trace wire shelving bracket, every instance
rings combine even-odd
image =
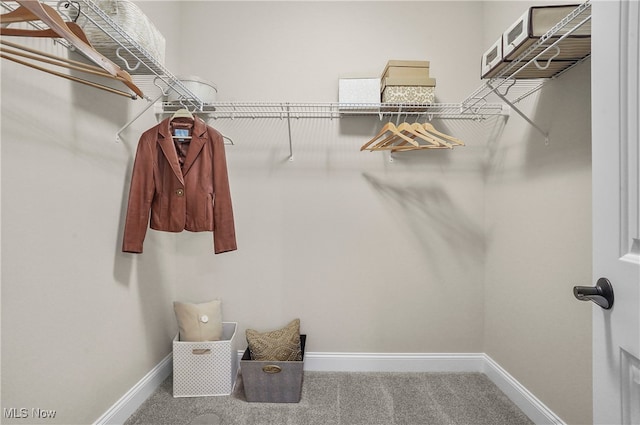
[[[560,53],[560,43],[591,20],[591,0],[587,0],[576,8],[530,46],[499,73],[486,81],[461,103],[471,108],[480,103],[485,102],[487,97],[493,93],[508,105],[535,129],[545,137],[545,144],[549,144],[549,133],[541,128],[516,106],[517,103],[539,90],[547,81],[556,79],[580,63],[588,59],[590,55],[568,62],[566,67],[559,70],[554,74],[544,78],[519,78],[519,74],[533,65],[540,70],[548,68],[554,57]],[[555,49],[556,53],[549,59],[540,59],[543,55]]]

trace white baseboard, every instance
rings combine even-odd
[[[172,372],[173,368],[172,353],[170,353],[127,392],[110,408],[99,418],[94,423],[94,425],[122,425],[162,383]]]
[[[485,362],[484,373],[511,400],[537,425],[566,425],[566,423],[537,398],[489,356],[485,355]]]
[[[393,353],[331,353],[307,352],[305,355],[304,370],[311,371],[372,372],[476,372],[483,373],[499,388],[537,425],[566,425],[562,420],[490,357],[483,353],[439,353],[435,354]],[[96,421],[93,425],[123,424],[172,372],[172,355],[169,354],[106,412]],[[242,356],[244,351],[238,351],[238,361]]]
[[[316,353],[310,352],[305,354],[304,370],[313,371],[338,371],[361,372],[374,372],[379,371],[394,372],[483,372],[484,354],[471,353],[467,354],[446,354],[380,353]]]

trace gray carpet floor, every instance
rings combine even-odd
[[[180,398],[173,398],[171,375],[125,423],[125,425],[159,424],[184,425],[198,424],[219,425],[439,425],[529,425],[534,424],[482,373],[384,373],[336,372],[304,372],[302,395],[299,403],[250,403],[245,400],[241,374],[231,396]]]

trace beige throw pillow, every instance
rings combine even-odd
[[[222,339],[222,322],[221,301],[217,299],[209,302],[197,304],[178,302],[174,302],[174,310],[178,324],[180,335],[180,341],[196,342],[207,341],[216,341]]]
[[[252,360],[265,361],[302,361],[302,354],[300,338],[300,319],[295,319],[283,328],[268,332],[260,333],[251,329],[246,329],[246,336]]]

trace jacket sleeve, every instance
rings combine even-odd
[[[237,248],[235,229],[232,205],[224,145],[222,136],[214,129],[215,137],[210,137],[213,141],[213,168],[214,204],[213,210],[214,214],[214,231],[213,235],[214,243],[214,250],[215,254],[236,250]]]
[[[150,142],[147,137],[143,134],[138,144],[136,155],[133,168],[126,215],[122,252],[139,253],[143,253],[143,243],[149,223],[150,211],[154,193],[153,164],[154,160]]]

